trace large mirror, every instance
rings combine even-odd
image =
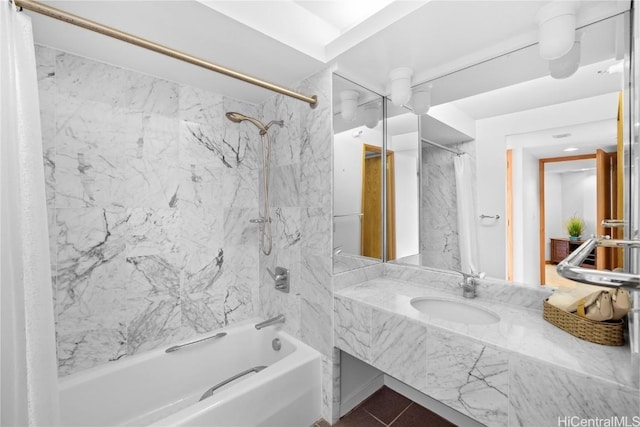
[[[628,151],[628,119],[625,94],[628,84],[629,18],[626,12],[578,29],[576,43],[579,48],[579,68],[573,73],[567,69],[553,69],[556,78],[550,76],[550,64],[540,58],[537,44],[527,47],[414,87],[414,94],[421,89],[430,93],[431,105],[426,115],[417,116],[405,108],[389,109],[389,141],[405,133],[406,127],[399,126],[396,135],[393,122],[414,121],[417,135],[410,147],[417,173],[395,180],[395,188],[415,187],[415,204],[418,210],[409,220],[418,231],[413,253],[398,250],[394,262],[451,270],[483,272],[490,277],[528,284],[563,285],[555,273],[555,263],[592,234],[608,234],[622,238],[619,230],[601,228],[602,219],[623,218],[624,191],[629,188],[624,176],[624,153]],[[600,250],[586,261],[587,267],[612,269],[624,266],[622,255],[612,250]],[[567,224],[571,218],[580,219],[583,226],[578,236],[569,236]]]
[[[334,138],[333,145],[334,172],[333,208],[334,274],[382,262],[383,256],[383,187],[383,179],[382,168],[384,164],[382,157],[383,147],[383,105],[381,96],[334,73],[333,78],[333,126]]]

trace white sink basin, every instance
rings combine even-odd
[[[434,318],[465,324],[489,324],[498,322],[500,318],[497,314],[489,310],[472,305],[457,301],[428,297],[413,298],[410,302],[415,309]]]

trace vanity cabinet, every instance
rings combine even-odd
[[[584,241],[579,240],[577,241],[573,241],[566,238],[550,238],[551,246],[551,263],[558,264],[581,245]],[[582,263],[580,267],[595,268],[596,264],[596,252],[594,249]]]

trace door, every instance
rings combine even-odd
[[[382,258],[382,159],[381,148],[364,144],[363,149],[362,202],[362,212],[361,255],[376,258]],[[395,195],[394,172],[394,152],[387,150],[387,169],[386,173],[387,189],[387,260],[395,260]]]
[[[597,203],[596,232],[598,236],[607,235],[611,235],[614,239],[616,236],[612,234],[612,229],[602,227],[602,221],[606,219],[614,219],[618,218],[617,210],[618,206],[617,199],[617,153],[607,153],[599,149],[596,152],[597,176]],[[605,269],[612,270],[617,267],[621,260],[615,248],[597,247],[596,268],[600,270]]]

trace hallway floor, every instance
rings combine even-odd
[[[387,387],[384,386],[339,420],[333,427],[422,427],[426,426],[435,427],[455,427],[455,425]]]

